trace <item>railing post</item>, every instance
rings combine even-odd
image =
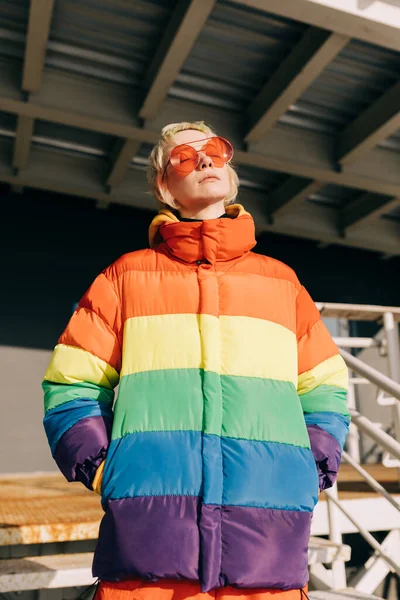
[[[360,438],[358,429],[354,424],[350,424],[349,434],[347,438],[347,448],[350,455],[356,462],[360,463]],[[348,319],[340,318],[338,322],[340,335],[350,340],[351,340],[350,331],[350,325]],[[355,392],[355,386],[350,381],[349,385],[348,396],[348,403],[350,409],[357,410]],[[350,380],[353,374],[351,370],[349,369]]]
[[[400,356],[399,333],[397,321],[395,322],[393,313],[389,312],[384,312],[384,327],[386,336],[389,368],[389,375],[395,382],[400,383]],[[395,439],[400,443],[400,403],[396,402],[392,408],[393,421],[394,423]],[[400,468],[398,468],[398,474],[400,480]]]
[[[360,438],[357,426],[353,423],[350,423],[350,427],[349,432],[346,443],[348,452],[352,459],[358,463],[362,462],[361,461],[360,456]],[[349,381],[348,398],[348,405],[350,409],[357,410],[356,402],[355,389],[355,385]],[[353,374],[350,370],[350,378],[351,380]]]
[[[335,484],[331,489],[326,492],[327,500],[329,531],[329,538],[333,543],[341,545],[342,543],[342,537],[340,525],[340,512],[338,507],[331,501],[330,496],[332,496],[338,501],[338,495],[337,484]],[[347,587],[345,565],[344,561],[337,560],[337,561],[332,562],[332,575],[333,589],[343,589]]]

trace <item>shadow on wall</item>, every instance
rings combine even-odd
[[[45,349],[50,349],[54,347],[72,312],[74,303],[79,300],[96,276],[106,267],[124,253],[147,246],[147,229],[153,215],[150,211],[136,211],[123,207],[113,207],[106,211],[96,209],[93,201],[72,199],[36,191],[27,190],[22,196],[10,195],[3,200],[4,211],[2,215],[7,225],[0,239],[2,254],[8,258],[2,261],[2,279],[6,282],[5,293],[0,295],[0,344]]]

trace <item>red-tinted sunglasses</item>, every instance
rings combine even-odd
[[[225,138],[213,136],[202,140],[187,143],[176,146],[171,151],[163,175],[164,179],[169,163],[173,167],[176,172],[182,175],[187,175],[196,169],[201,160],[199,152],[202,152],[212,159],[213,165],[218,168],[221,168],[233,158],[233,145]],[[203,144],[207,139],[207,143],[197,150],[191,144]]]

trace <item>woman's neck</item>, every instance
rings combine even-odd
[[[220,201],[212,205],[201,207],[185,208],[183,207],[179,209],[179,213],[181,217],[185,218],[201,220],[216,219],[220,217],[225,211],[224,201]]]

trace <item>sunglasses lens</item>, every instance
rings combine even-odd
[[[199,163],[199,155],[197,150],[192,146],[188,144],[182,144],[173,148],[170,154],[169,161],[175,171],[181,174],[186,175],[195,170]],[[211,158],[215,167],[221,168],[232,159],[233,153],[233,148],[229,141],[220,137],[212,137],[200,150]]]
[[[212,159],[215,166],[221,168],[225,164],[230,161],[233,155],[233,147],[228,141],[223,138],[219,137],[215,137],[208,142],[202,150]]]
[[[171,152],[170,157],[170,162],[174,169],[178,172],[184,174],[188,174],[196,168],[198,159],[198,154],[196,150],[191,146],[187,145],[179,145],[174,148]]]

